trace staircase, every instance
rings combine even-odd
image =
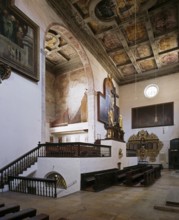
[[[26,177],[19,174],[24,174],[23,172],[32,167],[37,161],[39,157],[67,157],[65,158],[74,157],[78,158],[83,157],[111,157],[111,146],[95,144],[85,143],[80,142],[60,143],[46,143],[42,144],[39,142],[38,146],[20,157],[4,167],[0,169],[0,190],[5,192],[6,188],[4,187],[9,187],[9,190],[19,192],[51,197],[57,197],[57,180],[53,179]],[[29,189],[33,188],[33,190]]]
[[[21,174],[30,167],[36,163],[39,156],[44,156],[45,152],[45,147],[39,143],[37,147],[31,150],[17,159],[12,162],[4,167],[0,169],[0,189],[3,189],[5,185],[9,184],[8,183],[8,177],[11,176],[17,176]]]

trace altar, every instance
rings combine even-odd
[[[134,156],[135,157],[127,157],[126,150],[126,143],[110,139],[104,139],[106,140],[101,140],[101,145],[106,145],[111,146],[111,157],[113,161],[119,169],[123,169],[124,167],[136,165],[138,164],[138,157]]]

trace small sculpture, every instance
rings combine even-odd
[[[123,127],[123,119],[121,114],[120,113],[119,120],[119,126],[121,129],[122,131]]]
[[[112,109],[111,108],[108,112],[108,124],[111,126],[115,125],[114,124],[114,114]]]

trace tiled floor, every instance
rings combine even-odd
[[[162,177],[155,182],[152,186],[148,187],[142,187],[140,186],[136,187],[114,186],[100,192],[89,192],[81,191],[66,197],[55,199],[17,193],[9,192],[0,193],[0,203],[16,203],[20,204],[21,208],[25,208],[29,207],[33,208],[37,208],[38,213],[45,213],[50,215],[50,220],[57,220],[61,218],[65,218],[71,220],[179,220],[179,208],[176,208],[178,212],[166,211],[162,211],[154,209],[154,205],[165,206],[166,199],[168,194],[171,189],[176,189],[178,192],[179,182],[179,174],[174,171],[162,170]]]

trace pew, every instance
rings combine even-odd
[[[127,175],[127,173],[128,171],[124,169],[122,170],[118,170],[116,173],[115,180],[115,184],[118,185],[122,184],[126,181]]]
[[[81,190],[86,190],[99,191],[110,186],[115,180],[115,175],[118,170],[118,168],[113,168],[111,169],[103,170],[92,172],[86,173],[82,173],[81,176]],[[109,179],[112,178],[112,180]]]
[[[14,204],[10,205],[4,205],[4,206],[0,208],[0,217],[5,215],[9,213],[16,212],[20,210],[20,205]]]
[[[15,204],[9,204],[7,205],[3,203],[0,203],[0,220],[21,220],[25,219],[38,220],[49,220],[49,215],[42,213],[36,215],[37,210],[33,208],[29,208],[20,210],[20,206]]]
[[[144,177],[143,175],[144,178],[142,182],[141,180],[141,185],[148,186],[152,184],[152,182],[153,184],[155,180],[154,169],[150,169],[144,172]]]
[[[33,217],[29,218],[29,220],[49,220],[49,215],[47,215],[42,213],[40,214],[39,214]]]
[[[28,209],[24,209],[13,213],[8,214],[4,216],[3,215],[3,220],[20,220],[25,218],[32,217],[36,215],[36,209],[32,208],[26,208]]]
[[[125,184],[129,186],[135,185],[140,183],[140,184],[144,182],[144,175],[146,171],[151,170],[152,170],[152,173],[153,171],[154,173],[153,168],[152,166],[143,166],[145,167],[141,167],[128,171],[126,174],[126,179],[124,183]]]
[[[81,190],[94,191],[99,191],[109,187],[113,185],[119,185],[124,184],[128,186],[131,186],[139,184],[144,186],[148,186],[153,183],[154,183],[155,180],[161,176],[161,165],[159,164],[149,165],[151,164],[140,164],[132,166],[126,167],[122,170],[121,171],[117,168],[92,172],[86,173],[81,174]]]
[[[97,192],[105,189],[115,184],[115,182],[116,170],[112,170],[114,171],[110,171],[106,172],[106,171],[95,175],[95,181],[93,187],[94,191]]]
[[[141,168],[149,166],[146,164],[136,164],[138,165],[127,166],[129,167],[124,167],[123,169],[127,171]]]

